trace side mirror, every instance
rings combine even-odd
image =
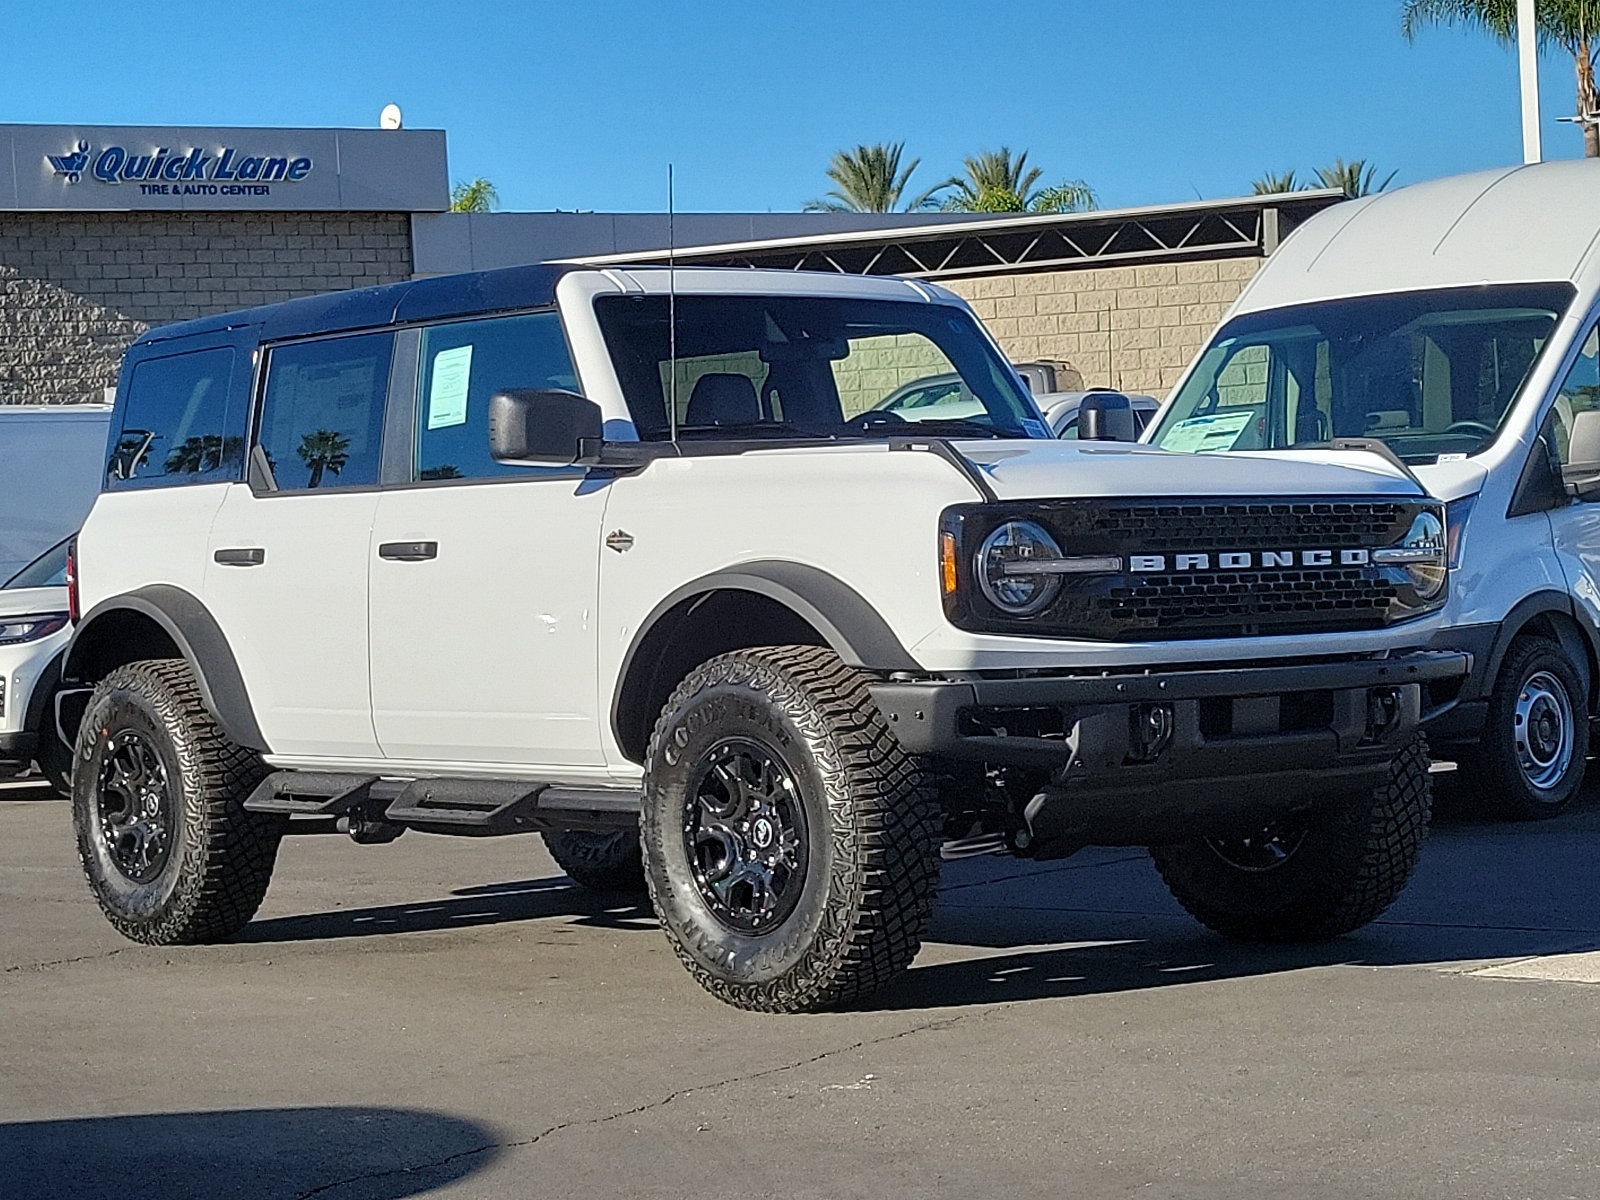
[[[576,393],[559,389],[513,389],[494,394],[489,402],[488,425],[491,456],[497,461],[566,466],[597,460],[603,438],[603,417],[599,405]]]
[[[1078,420],[1079,440],[1100,440],[1132,442],[1138,438],[1131,399],[1123,393],[1107,390],[1091,392],[1080,403]]]

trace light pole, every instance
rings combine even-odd
[[[1542,157],[1540,136],[1537,57],[1538,51],[1535,0],[1517,0],[1518,51],[1521,94],[1523,149],[1525,163],[1538,163]]]

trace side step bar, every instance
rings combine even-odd
[[[587,830],[603,832],[630,827],[638,821],[641,793],[624,789],[578,788],[527,782],[453,779],[390,780],[378,776],[323,772],[277,771],[265,778],[244,802],[246,810],[310,818],[342,818],[354,816],[434,833],[474,836],[490,836],[546,830]]]

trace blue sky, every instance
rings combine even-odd
[[[0,122],[136,124],[372,126],[386,101],[401,103],[408,126],[447,129],[453,177],[490,177],[505,209],[661,210],[668,161],[675,163],[680,211],[793,211],[828,188],[822,172],[833,149],[863,141],[900,140],[924,163],[912,183],[927,186],[958,169],[961,155],[1003,144],[1026,150],[1049,178],[1084,177],[1108,207],[1242,194],[1260,172],[1365,156],[1404,183],[1521,158],[1515,56],[1478,34],[1437,29],[1408,44],[1398,34],[1399,0],[794,0],[527,0],[523,3],[258,0],[254,3],[1,2]],[[1547,55],[1542,64],[1546,157],[1580,155],[1577,129],[1553,119],[1574,110],[1571,60]]]

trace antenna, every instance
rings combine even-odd
[[[671,442],[676,446],[678,421],[677,410],[676,336],[675,243],[674,164],[668,164],[668,241],[669,325],[669,429]]]

